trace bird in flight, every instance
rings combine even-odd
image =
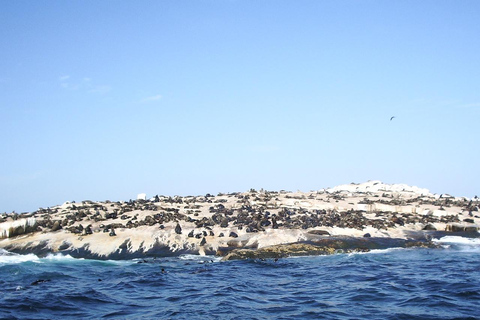
[[[391,122],[395,117],[396,116],[392,116],[390,119]]]

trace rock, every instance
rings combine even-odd
[[[465,232],[478,232],[478,227],[474,226],[466,226],[465,228]]]
[[[476,232],[478,231],[478,227],[476,226],[466,226],[458,224],[448,224],[445,229],[445,231],[454,232]]]
[[[64,241],[58,248],[59,251],[65,250],[69,248],[71,245],[71,244]]]
[[[365,238],[370,238],[371,236],[371,234],[370,233],[366,233],[362,236]]]
[[[194,231],[192,228],[191,232],[188,233],[188,237],[194,237]]]
[[[396,247],[424,247],[433,248],[438,246],[430,241],[422,241],[408,240],[396,238],[379,238],[331,237],[304,242],[300,242],[288,244],[284,244],[265,247],[255,250],[247,249],[237,245],[235,249],[231,250],[219,248],[218,252],[226,254],[222,260],[255,259],[278,258],[293,256],[326,255],[338,253],[367,252],[374,249],[384,249]]]
[[[115,230],[113,229],[112,228],[109,234],[109,236],[116,236]]]
[[[238,233],[237,235],[236,233],[232,231],[231,233],[230,231],[229,237],[236,238],[238,237]]]
[[[316,246],[311,244],[301,243],[293,243],[295,244],[279,245],[271,246],[262,248],[257,250],[243,249],[237,249],[233,250],[226,255],[223,259],[224,260],[257,259],[281,258],[291,256],[297,256],[320,255],[333,254],[335,251],[335,249],[326,247]]]
[[[201,243],[200,241],[200,246],[204,246],[206,243],[206,239],[204,238],[203,237]]]

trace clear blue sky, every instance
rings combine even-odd
[[[73,200],[128,200],[143,192],[148,194],[185,195],[240,191],[256,188],[310,191],[345,183],[378,180],[388,183],[404,183],[458,196],[480,195],[479,152],[480,124],[480,1],[321,1],[243,0],[233,1],[194,0],[184,1],[0,1],[0,212],[29,211]]]

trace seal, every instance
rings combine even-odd
[[[178,234],[182,234],[182,229],[179,223],[178,222],[175,228],[175,232]]]

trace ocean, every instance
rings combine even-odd
[[[188,256],[112,261],[76,259],[69,256],[55,255],[40,258],[32,254],[20,255],[0,250],[0,319],[257,319],[480,319],[480,240],[457,237],[445,237],[441,239],[442,249],[409,248],[381,250],[363,253],[264,260],[248,260],[221,262],[219,258],[206,256]]]

